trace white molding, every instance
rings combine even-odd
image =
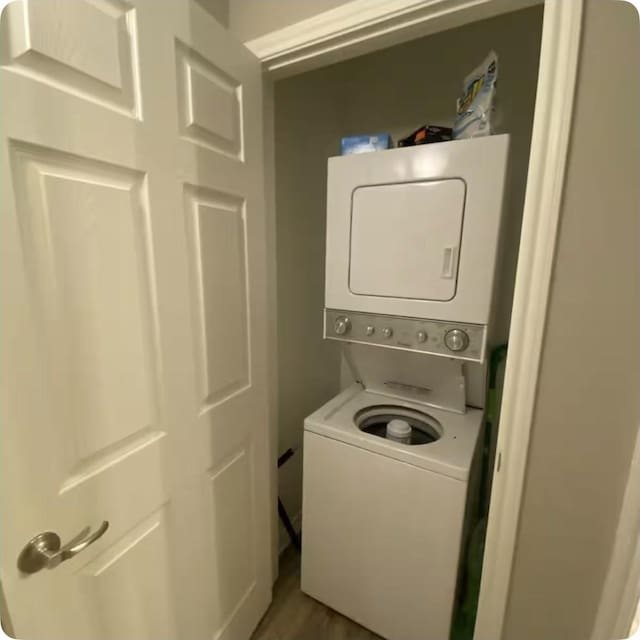
[[[631,623],[637,610],[640,596],[640,512],[638,508],[640,501],[640,437],[640,431],[637,436],[625,492],[620,512],[613,551],[598,610],[591,640],[609,640],[626,637],[630,634]]]
[[[265,70],[279,77],[288,76],[420,37],[486,18],[538,4],[543,0],[352,0],[338,7],[244,43],[263,63]]]
[[[477,618],[474,636],[477,640],[501,639],[510,586],[528,451],[539,373],[563,188],[578,66],[583,0],[552,1],[545,4],[540,64],[527,185],[504,385],[496,459]]]

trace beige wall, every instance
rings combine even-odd
[[[229,0],[196,0],[196,2],[202,6],[206,10],[222,25],[229,28]]]
[[[512,582],[504,631],[504,640],[588,640],[591,634],[611,551],[640,416],[639,403],[639,300],[638,257],[640,186],[640,77],[637,70],[640,53],[638,18],[630,3],[588,0],[587,4],[568,171],[541,371]]]
[[[463,77],[484,58],[491,46],[500,56],[499,96],[503,105],[502,129],[512,134],[511,163],[513,178],[507,205],[506,237],[507,253],[500,275],[502,311],[499,334],[506,337],[522,210],[537,73],[542,13],[540,5],[432,36],[277,82],[275,89],[276,192],[279,352],[279,428],[280,450],[301,445],[304,417],[320,406],[339,390],[339,351],[335,343],[322,340],[322,313],[324,297],[324,269],[327,157],[339,154],[340,136],[388,130],[396,140],[425,123],[451,124]],[[280,492],[291,515],[300,513],[301,458],[299,454],[280,471]]]
[[[244,42],[273,31],[280,29],[348,2],[348,0],[230,0],[230,29]]]
[[[299,76],[294,83],[277,84],[275,128],[276,152],[276,220],[277,274],[279,454],[291,446],[299,451],[279,472],[279,492],[290,515],[299,518],[301,503],[302,454],[301,450],[303,421],[306,416],[338,392],[339,351],[335,343],[326,343],[322,338],[322,321],[324,277],[326,158],[335,153],[335,136],[338,129],[338,112],[332,95],[326,91],[327,71]]]

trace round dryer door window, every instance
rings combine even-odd
[[[362,409],[355,414],[354,421],[358,428],[368,434],[409,445],[420,445],[429,444],[438,440],[443,432],[442,426],[436,419],[425,413],[405,407],[394,405],[376,405]]]

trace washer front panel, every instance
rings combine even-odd
[[[351,343],[358,343],[412,351],[476,362],[483,362],[485,354],[486,326],[465,323],[436,321],[414,318],[409,318],[333,309],[325,309],[324,337]],[[447,335],[459,337],[460,333],[449,333],[459,331],[468,337],[468,345],[459,351],[453,351],[447,343],[455,347],[459,342],[447,340]]]
[[[304,433],[303,524],[301,587],[304,592],[357,621],[383,637],[395,640],[445,640],[449,637],[462,539],[467,487],[467,482],[434,473],[308,431]]]

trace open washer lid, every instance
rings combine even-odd
[[[394,398],[399,398],[458,413],[466,413],[466,397],[465,380],[461,362],[457,360],[430,356],[426,354],[392,350],[357,344],[348,344],[345,349],[345,357],[355,379],[363,384],[367,390]]]

